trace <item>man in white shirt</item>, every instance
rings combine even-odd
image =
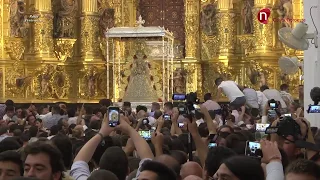
[[[289,107],[294,101],[293,97],[292,96],[289,92],[289,85],[285,84],[282,84],[280,87],[280,94],[285,103],[286,103],[287,107]]]
[[[281,105],[282,110],[283,109],[286,109],[287,107],[286,103],[283,100],[281,96],[279,91],[275,89],[269,89],[269,87],[265,85],[264,85],[260,87],[261,92],[265,93],[264,94],[268,99],[269,100],[274,99],[275,101],[279,101]]]
[[[212,96],[211,93],[208,93],[204,95],[204,100],[205,102],[201,105],[205,107],[206,107],[206,108],[209,112],[210,110],[214,111],[221,110],[221,106],[216,102],[212,100]]]
[[[221,78],[217,78],[215,81],[215,83],[218,87],[217,97],[216,101],[218,102],[221,94],[222,92],[226,95],[230,102],[230,107],[233,109],[238,109],[246,104],[246,99],[244,95],[238,87],[238,85],[233,81],[223,81],[223,79]]]
[[[260,91],[256,91],[257,93],[258,99],[258,103],[259,105],[260,115],[266,114],[264,113],[265,107],[267,105],[268,101],[267,97]]]
[[[246,99],[246,103],[247,107],[249,107],[251,114],[252,115],[255,117],[257,117],[259,113],[259,109],[258,98],[257,92],[253,89],[252,88],[244,87],[242,91],[243,91],[244,94]]]

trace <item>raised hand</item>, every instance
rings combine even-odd
[[[273,161],[276,161],[281,162],[281,154],[279,150],[277,142],[273,142],[266,140],[261,140],[260,142],[261,146],[262,154],[263,152],[263,157],[261,161],[262,163],[266,163],[267,164]]]

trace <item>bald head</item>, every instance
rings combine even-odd
[[[180,172],[181,179],[184,179],[189,176],[195,176],[200,178],[201,180],[202,176],[202,169],[200,165],[198,163],[190,161],[191,162],[188,162],[183,165],[182,166]]]
[[[182,180],[201,180],[203,179],[199,177],[194,175],[189,175],[191,176],[188,176]]]
[[[156,157],[154,160],[154,161],[159,162],[165,165],[171,169],[173,169],[176,174],[179,175],[180,169],[180,165],[178,161],[172,157],[168,155],[163,155]]]

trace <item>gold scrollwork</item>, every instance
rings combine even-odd
[[[97,93],[97,80],[99,77],[99,71],[97,67],[93,65],[86,67],[82,70],[80,71],[84,73],[81,85],[82,85],[81,90],[82,88],[81,94],[80,92],[82,98],[83,97],[89,99],[95,97]],[[100,78],[101,80],[101,77]]]
[[[227,12],[222,12],[217,14],[218,23],[219,39],[220,48],[223,49],[234,49],[235,47],[236,41],[235,37],[236,33],[235,24],[235,13]]]
[[[54,42],[54,52],[56,56],[60,61],[64,62],[69,58],[73,56],[73,48],[75,43],[77,39],[67,39],[63,38],[61,39],[55,39]]]
[[[239,35],[237,36],[240,42],[240,43],[245,50],[246,51],[245,54],[246,55],[253,53],[254,51],[255,45],[254,47],[255,43],[255,37],[252,35],[247,34],[245,35]]]
[[[40,17],[34,23],[34,29],[35,31],[34,36],[35,40],[33,49],[31,49],[31,52],[34,53],[45,52],[50,53],[48,52],[53,52],[53,37],[52,39],[53,16],[50,14],[46,14],[44,13],[36,16]]]
[[[198,15],[196,14],[192,15],[187,16],[185,21],[186,27],[186,56],[189,58],[196,58],[197,51],[197,47],[195,42],[197,42],[197,34],[199,31],[198,23],[199,23],[197,19],[198,17]]]
[[[21,59],[23,54],[25,50],[24,42],[23,38],[10,38],[10,37],[5,39],[5,46],[4,48],[7,53],[12,60],[19,60]]]
[[[81,22],[82,26],[81,31],[81,42],[82,46],[81,50],[82,54],[90,53],[96,53],[100,52],[100,45],[101,44],[97,43],[99,38],[99,26],[98,28],[99,21],[99,17],[95,16],[85,16],[81,18]]]
[[[52,97],[57,99],[61,99],[65,98],[69,94],[70,84],[70,79],[68,74],[67,74],[62,66],[57,66],[53,74],[52,73],[52,78],[50,79],[51,91],[51,95]]]

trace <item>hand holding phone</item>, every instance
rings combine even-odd
[[[209,143],[208,148],[210,148],[217,147],[217,143]]]
[[[248,156],[253,157],[260,158],[262,157],[262,153],[260,143],[256,142],[251,142],[247,141],[245,151],[245,155]]]
[[[109,126],[111,127],[115,127],[120,124],[120,111],[119,107],[109,107],[108,110],[109,122]]]

